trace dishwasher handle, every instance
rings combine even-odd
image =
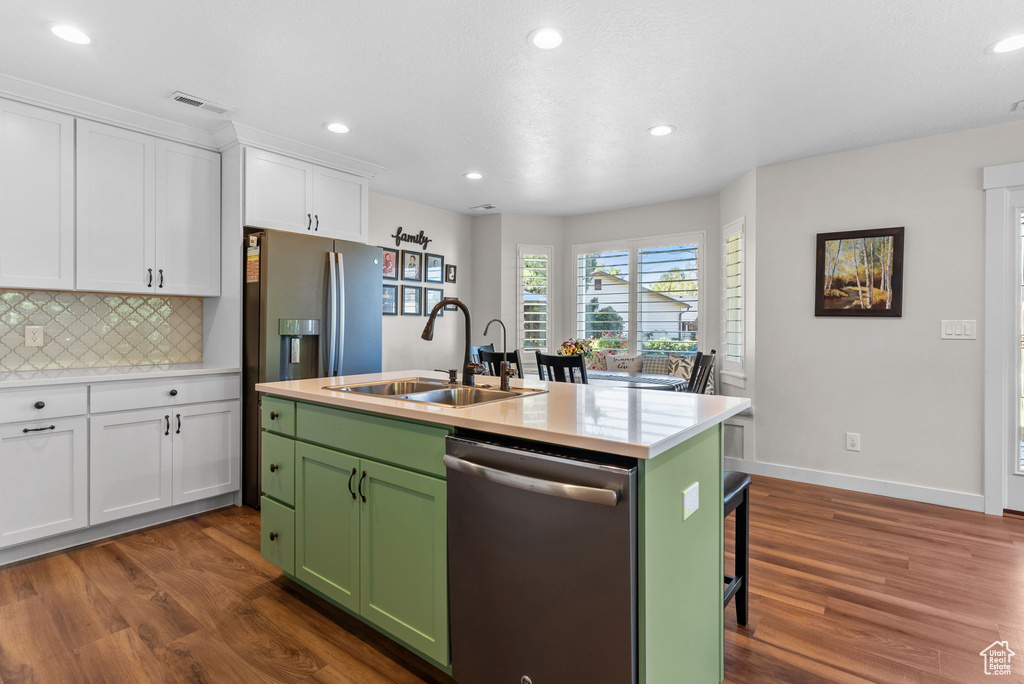
[[[446,454],[443,460],[445,466],[455,471],[503,485],[550,496],[614,507],[620,501],[620,493],[615,490],[570,484],[531,477],[470,462],[454,456]]]

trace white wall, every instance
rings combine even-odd
[[[431,240],[425,252],[444,255],[446,264],[455,264],[458,268],[456,284],[430,285],[443,288],[446,296],[456,296],[473,307],[472,289],[473,269],[471,234],[471,218],[461,214],[371,192],[369,198],[369,243],[395,249],[395,241],[391,236],[400,225],[405,232],[417,233],[422,229]],[[460,311],[448,312],[437,320],[433,342],[421,340],[420,335],[427,320],[426,316],[383,316],[382,370],[461,368],[464,342],[464,320]],[[420,282],[407,284],[425,286],[429,284]],[[401,285],[404,281],[385,281]]]
[[[982,167],[1024,160],[1024,123],[1012,123],[763,167],[756,172],[757,272],[757,393],[755,411],[758,461],[979,496],[982,492],[982,397],[983,341],[939,341],[940,319],[983,319],[984,207]],[[814,318],[813,301],[816,232],[906,226],[903,317],[895,319]],[[862,434],[862,452],[845,452],[844,433],[848,431]]]
[[[705,231],[705,244],[701,322],[704,345],[716,344],[719,338],[721,258],[719,226],[720,214],[719,195],[715,194],[660,203],[601,212],[564,217],[564,225],[562,295],[562,318],[566,327],[563,334],[567,337],[575,334],[575,311],[574,268],[572,262],[573,245]]]

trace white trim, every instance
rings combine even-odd
[[[989,167],[985,167],[983,174],[983,189],[987,190],[999,188],[1008,188],[1020,186],[1024,186],[1024,162],[1013,163]]]
[[[719,369],[716,374],[716,377],[723,383],[742,389],[746,387],[747,374],[745,374],[723,369]]]
[[[0,553],[0,566],[7,564],[93,542],[221,508],[235,505],[236,491],[214,497],[170,507],[106,523],[95,525],[71,532],[3,549]]]
[[[234,122],[230,122],[216,131],[215,135],[222,148],[229,146],[235,142],[283,155],[306,162],[340,171],[365,178],[372,178],[384,170],[383,166],[326,150],[273,133],[264,131]]]
[[[1021,207],[1024,203],[1024,188],[990,187],[986,190],[985,334],[984,399],[984,471],[985,513],[1001,515],[1006,505],[1008,458],[1018,452],[1019,426],[1018,404],[1020,393],[1018,373],[1020,309],[1019,219]],[[1003,182],[1024,181],[1024,164],[1013,164],[985,169],[986,184],[998,178]]]
[[[985,497],[981,495],[872,479],[775,464],[729,458],[724,458],[724,467],[729,470],[811,484],[951,507],[980,512],[985,509]]]

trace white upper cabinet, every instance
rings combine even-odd
[[[60,290],[74,289],[74,119],[70,116],[0,99],[0,287]]]
[[[78,290],[178,295],[211,296],[220,295],[220,154],[89,121],[78,120],[77,153],[78,198],[77,203],[77,286]]]
[[[250,147],[246,149],[245,182],[245,225],[361,242],[368,242],[368,181],[359,177]]]
[[[314,226],[318,235],[364,243],[368,243],[368,183],[364,180],[351,175],[322,167],[313,166],[313,208]]]
[[[152,137],[89,121],[78,120],[77,151],[78,196],[77,201],[77,286],[79,290],[146,293],[153,293],[155,283],[155,141]]]
[[[220,294],[220,155],[193,147],[157,139],[156,144],[156,282],[155,291],[173,295],[216,296]]]
[[[246,149],[245,176],[245,225],[294,232],[312,232],[312,219],[313,165],[250,147]]]

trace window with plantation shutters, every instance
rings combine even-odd
[[[745,342],[744,250],[744,223],[741,219],[726,226],[723,230],[723,314],[722,318],[723,372],[743,378]]]
[[[647,353],[692,352],[698,349],[702,333],[699,322],[700,300],[700,264],[703,234],[694,233],[641,240],[576,246],[574,250],[576,302],[576,337],[593,338],[596,349],[621,349],[630,353]]]
[[[552,319],[552,299],[550,273],[550,266],[553,248],[549,246],[538,246],[520,245],[518,253],[519,295],[519,311],[518,332],[519,346],[524,362],[533,358],[534,352],[550,353],[551,349],[557,348],[560,341],[555,341],[553,346],[549,338]]]

